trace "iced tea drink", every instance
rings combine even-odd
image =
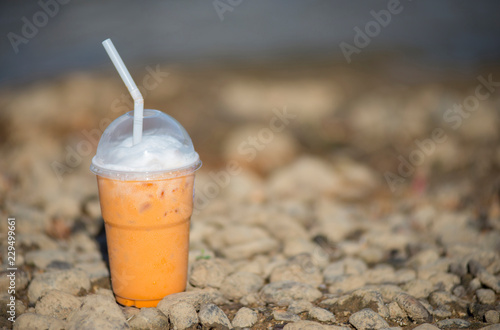
[[[114,180],[98,176],[98,186],[102,213],[105,223],[113,290],[117,301],[124,306],[155,307],[162,298],[170,294],[184,291],[186,286],[189,244],[189,225],[193,204],[193,193],[194,173],[186,176],[150,181],[126,181]]]

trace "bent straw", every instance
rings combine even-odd
[[[129,91],[134,101],[134,112],[133,135],[133,144],[135,145],[141,142],[142,137],[143,125],[143,119],[144,99],[142,95],[137,87],[125,65],[113,44],[109,38],[102,42],[102,43],[112,61],[114,65]]]

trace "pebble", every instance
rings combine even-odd
[[[41,299],[36,303],[35,310],[37,314],[44,315],[52,317],[59,319],[66,319],[72,312],[80,307],[82,303],[78,298],[68,293],[62,291],[56,290],[51,290],[41,297]]]
[[[138,330],[154,329],[169,328],[169,321],[166,315],[156,308],[141,308],[139,313],[135,314],[128,322],[131,329]]]
[[[460,284],[460,279],[457,275],[448,273],[439,272],[429,278],[429,280],[433,285],[435,289],[442,290],[449,292],[451,292],[454,287]]]
[[[66,324],[64,321],[48,316],[31,313],[24,313],[24,314],[17,316],[14,324],[13,325],[13,329],[18,330],[30,329],[31,330],[44,330],[48,329],[53,330],[61,330],[66,329]]]
[[[84,262],[76,264],[75,267],[76,269],[80,269],[84,271],[92,282],[100,280],[109,278],[110,276],[109,270],[105,263],[101,260],[97,261],[91,262]]]
[[[258,240],[246,243],[231,246],[223,249],[221,252],[225,257],[231,260],[238,260],[250,258],[258,254],[265,254],[278,249],[279,245],[275,239],[271,238],[263,238]]]
[[[323,282],[323,277],[318,269],[315,265],[310,255],[308,254],[301,254],[291,258],[286,264],[275,267],[271,273],[270,278],[270,282],[289,281],[299,282],[317,286]]]
[[[498,294],[500,293],[500,280],[493,275],[488,272],[480,263],[475,260],[471,260],[468,265],[471,273],[478,278],[481,283],[485,286],[490,288]]]
[[[210,287],[219,288],[224,280],[228,274],[228,270],[227,267],[224,267],[223,262],[217,259],[210,259],[206,260],[198,260],[192,265],[191,274],[189,278],[191,285],[201,288]]]
[[[295,300],[304,300],[312,302],[322,296],[321,292],[312,286],[304,283],[285,281],[281,282],[275,282],[267,284],[261,289],[260,294],[261,298],[264,302],[287,306]]]
[[[479,289],[476,291],[476,295],[478,299],[481,304],[494,304],[496,300],[496,296],[494,291],[490,289]]]
[[[414,297],[403,293],[396,296],[395,300],[398,304],[408,315],[412,320],[418,323],[432,322],[432,317],[426,308]]]
[[[60,250],[39,250],[35,251],[31,251],[25,254],[25,263],[30,265],[34,265],[36,267],[40,269],[46,269],[49,264],[59,261],[60,262],[72,263],[74,257],[69,252]]]
[[[305,320],[301,320],[296,322],[286,324],[283,329],[286,330],[330,330],[348,330],[351,328],[345,327],[334,326],[324,325],[322,324],[317,322]]]
[[[113,298],[101,295],[92,294],[84,297],[82,305],[79,309],[73,312],[68,318],[68,329],[73,330],[82,329],[86,330],[97,329],[114,329],[129,328],[124,314],[116,302]]]
[[[311,302],[303,300],[297,300],[295,301],[294,301],[289,305],[287,310],[292,313],[297,314],[299,314],[303,312],[307,312],[313,308],[313,306]]]
[[[288,311],[284,311],[277,310],[273,311],[273,317],[276,321],[295,322],[300,320],[300,317],[297,315]]]
[[[402,288],[405,291],[410,295],[415,297],[416,298],[425,298],[434,290],[434,286],[430,281],[426,280],[419,279],[415,279],[415,280],[410,281],[403,285]]]
[[[169,295],[164,298],[158,303],[157,308],[161,311],[166,315],[169,315],[169,309],[173,306],[177,305],[181,303],[186,303],[192,306],[196,309],[199,309],[201,305],[211,303],[215,299],[216,295],[213,291],[211,291],[204,289],[206,290],[196,290],[185,292],[176,293]]]
[[[500,325],[498,324],[494,324],[492,325],[491,325],[481,328],[481,330],[500,330]]]
[[[188,303],[184,302],[180,302],[170,307],[168,315],[170,321],[175,329],[185,329],[193,327],[194,328],[199,322],[198,316],[196,310],[194,306]]]
[[[253,326],[258,320],[258,317],[257,312],[251,309],[246,307],[241,307],[238,311],[233,319],[232,323],[233,327],[238,328],[249,328]]]
[[[343,294],[360,288],[364,286],[367,282],[367,277],[359,275],[341,275],[336,277],[334,281],[329,285],[328,289],[329,293],[336,294]]]
[[[486,312],[484,316],[485,322],[490,323],[499,323],[500,321],[500,312],[496,310],[490,310]]]
[[[69,269],[71,270],[54,271],[37,275],[34,278],[31,282],[28,288],[28,298],[31,303],[35,303],[42,295],[50,290],[55,289],[69,293],[74,295],[78,294],[81,290],[89,291],[91,286],[89,278],[85,272],[79,269]]]
[[[26,271],[19,269],[16,272],[15,282],[16,290],[24,290],[27,286],[30,280],[29,275]],[[10,285],[10,278],[6,276],[9,275],[11,271],[3,271],[1,272],[0,273],[0,292],[7,292]]]
[[[454,329],[469,328],[471,324],[471,323],[465,320],[461,319],[458,319],[454,318],[456,319],[445,319],[437,322],[436,324],[439,328],[444,329]]]
[[[403,311],[397,302],[393,301],[387,305],[387,307],[389,311],[389,317],[392,319],[401,319],[406,317],[407,316],[405,311]]]
[[[264,283],[263,279],[259,276],[255,274],[248,272],[237,272],[232,274],[225,278],[221,285],[220,290],[223,295],[227,298],[233,300],[237,300],[247,295],[258,291],[262,287]]]
[[[353,314],[349,317],[349,321],[355,328],[359,330],[370,329],[379,329],[388,328],[389,324],[378,314],[372,310],[367,308]]]
[[[199,312],[198,316],[202,326],[211,329],[231,329],[232,327],[230,322],[226,315],[220,308],[213,304],[208,304],[202,306]]]
[[[329,311],[325,309],[317,307],[314,307],[309,310],[308,314],[311,318],[321,322],[335,322],[336,320],[335,315]]]
[[[429,301],[433,306],[437,307],[450,304],[457,301],[456,297],[455,297],[451,294],[445,291],[434,291],[436,292],[432,292],[429,296]]]

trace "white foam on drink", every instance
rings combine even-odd
[[[105,169],[116,171],[144,172],[165,171],[174,170],[192,165],[199,161],[199,156],[195,151],[184,145],[178,140],[170,136],[162,135],[143,135],[141,142],[134,145],[132,136],[125,139],[116,146],[109,148],[103,159],[97,156],[93,158],[93,163],[98,166]]]

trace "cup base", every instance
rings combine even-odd
[[[125,298],[120,297],[116,295],[115,294],[115,298],[118,303],[124,306],[134,306],[138,308],[149,307],[156,307],[161,300],[162,299],[154,300],[133,300]]]

